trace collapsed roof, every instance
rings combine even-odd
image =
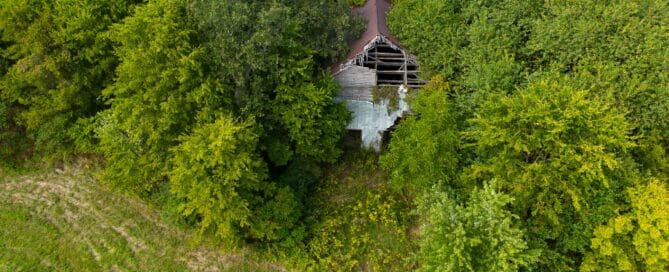
[[[386,22],[386,15],[390,8],[390,3],[386,0],[368,0],[364,6],[354,8],[352,12],[355,16],[360,16],[367,20],[367,28],[360,38],[350,44],[352,49],[347,56],[346,60],[336,66],[332,69],[335,74],[345,70],[352,65],[366,67],[375,70],[377,75],[377,85],[404,85],[417,88],[422,86],[425,82],[418,78],[417,73],[418,65],[414,56],[407,54],[398,41],[391,33]]]

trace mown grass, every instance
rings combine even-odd
[[[3,206],[0,209],[0,255],[0,271],[45,271],[54,269],[58,270],[87,271],[100,269],[93,257],[83,245],[68,239],[59,231],[57,227],[46,220],[34,217],[27,208],[13,205]]]
[[[214,271],[271,271],[284,270],[281,266],[268,262],[258,261],[249,250],[240,249],[223,251],[213,246],[191,246],[188,231],[165,223],[161,220],[158,211],[133,198],[109,190],[83,171],[72,169],[58,172],[34,171],[27,174],[0,172],[0,271]]]

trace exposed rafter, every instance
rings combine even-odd
[[[377,84],[381,84],[406,85],[411,87],[420,86],[425,82],[421,80],[417,81],[413,80],[419,78],[417,74],[418,64],[414,56],[409,54],[400,45],[398,41],[390,32],[386,23],[386,15],[390,7],[390,3],[386,0],[368,0],[366,4],[353,10],[353,14],[364,17],[367,21],[367,29],[360,38],[351,44],[352,51],[348,55],[347,59],[333,68],[335,74],[342,71],[352,65],[360,66],[376,70]]]

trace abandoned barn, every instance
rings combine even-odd
[[[410,55],[400,45],[398,41],[390,32],[386,23],[386,15],[391,5],[385,0],[368,0],[364,6],[353,9],[354,15],[361,16],[367,20],[367,29],[359,39],[350,44],[352,50],[344,61],[333,67],[333,75],[335,79],[341,86],[337,99],[344,102],[353,115],[352,121],[347,125],[347,129],[352,137],[358,137],[362,146],[366,148],[372,148],[377,151],[381,149],[384,134],[394,127],[404,114],[410,110],[404,99],[409,89],[419,88],[425,83],[417,76],[418,64],[414,56]]]

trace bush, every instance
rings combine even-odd
[[[415,246],[409,236],[409,229],[413,219],[409,216],[410,203],[389,188],[385,176],[379,169],[374,154],[363,154],[359,153],[346,155],[344,160],[332,167],[306,206],[313,212],[307,219],[309,228],[306,248],[313,261],[309,269],[314,271],[331,270],[351,271],[356,270],[389,271],[408,271],[416,268],[414,254]]]

